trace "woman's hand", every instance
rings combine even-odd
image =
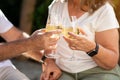
[[[62,73],[61,71],[55,63],[54,60],[50,59],[46,59],[46,64],[43,64],[42,67],[43,72],[42,73],[40,77],[40,80],[58,80],[59,76],[60,77]]]
[[[79,50],[83,51],[88,52],[94,49],[96,45],[95,42],[92,41],[88,39],[86,34],[82,31],[80,35],[77,35],[71,32],[68,33],[70,38],[64,36],[64,38],[67,42],[68,43],[70,48],[74,50]]]

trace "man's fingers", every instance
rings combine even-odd
[[[45,32],[45,31],[44,27],[43,29],[36,30],[35,33],[38,34],[36,33],[41,33]]]
[[[39,31],[41,32],[46,32],[45,28],[44,28]]]

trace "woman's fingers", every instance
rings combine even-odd
[[[80,35],[75,34],[72,32],[68,32],[69,36],[73,39],[80,39],[78,36]]]
[[[69,43],[72,41],[68,38],[64,36],[62,37]]]

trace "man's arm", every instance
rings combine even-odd
[[[27,38],[31,37],[26,33],[21,31],[14,27],[12,28],[8,31],[5,33],[0,35],[8,42],[18,40]],[[37,61],[39,61],[41,59],[42,55],[40,51],[41,50],[35,50],[37,51],[33,50],[35,51],[28,51],[23,53],[24,56],[31,58]],[[12,56],[10,53],[10,58],[12,58]],[[13,55],[17,56],[17,54],[13,54]],[[16,53],[15,51],[14,53]],[[15,35],[14,36],[14,34],[15,34]],[[8,37],[8,35],[9,35],[9,36]],[[5,44],[6,44],[6,43],[5,42]],[[16,44],[15,43],[15,45],[16,45]],[[22,46],[22,45],[21,44],[21,46]],[[12,48],[12,47],[11,46],[11,48]],[[11,49],[10,48],[10,50],[11,50]],[[19,55],[19,54],[18,53],[18,55]],[[9,55],[8,54],[8,56],[9,56]],[[6,56],[5,55],[5,57],[6,57]]]
[[[16,28],[14,27],[13,26],[10,30],[4,33],[0,34],[2,38],[3,37],[7,42],[8,43],[4,43],[0,44],[0,60],[8,59],[19,55],[22,53],[32,49],[32,47],[30,39],[28,37],[30,36],[28,34],[24,33]],[[29,39],[24,39],[27,38]]]
[[[49,46],[55,45],[55,41],[56,43],[58,39],[54,38],[50,38],[50,36],[53,34],[57,34],[61,32],[59,31],[54,31],[41,33],[41,31],[39,30],[35,31],[35,32],[32,36],[28,38],[28,36],[26,36],[26,34],[14,27],[13,26],[10,30],[4,33],[0,34],[7,42],[8,43],[2,43],[0,46],[0,61],[3,60],[15,57],[16,56],[21,54],[21,53],[33,50],[41,50],[46,49],[51,47]]]

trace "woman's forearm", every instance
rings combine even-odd
[[[102,47],[104,46],[99,45],[99,49],[98,54],[93,57],[94,60],[98,65],[99,66],[105,69],[111,69],[115,67],[118,62],[119,56],[119,51],[112,50]]]

